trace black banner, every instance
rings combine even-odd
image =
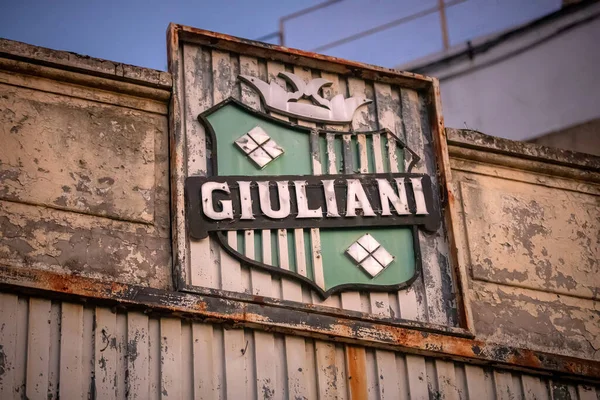
[[[187,218],[191,238],[204,239],[209,232],[252,229],[366,227],[371,226],[409,226],[418,225],[431,232],[437,231],[441,216],[434,197],[430,177],[422,174],[402,173],[381,173],[379,174],[299,176],[243,176],[187,177],[185,184]],[[273,211],[266,214],[283,214],[284,218],[273,218],[265,215],[264,208]],[[279,204],[280,195],[284,200],[284,204]],[[288,193],[279,193],[283,187]],[[382,204],[382,191],[386,204]],[[262,184],[262,198],[259,188]]]

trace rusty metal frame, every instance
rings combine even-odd
[[[416,90],[423,95],[429,106],[430,126],[437,166],[437,177],[440,188],[441,203],[449,244],[449,258],[452,265],[453,280],[455,284],[458,314],[458,330],[468,334],[474,332],[467,298],[463,293],[468,278],[458,265],[457,249],[453,235],[453,220],[457,218],[451,185],[450,167],[440,101],[439,84],[437,79],[408,72],[404,72],[285,47],[258,42],[171,23],[168,30],[167,42],[169,67],[174,83],[170,106],[170,128],[172,232],[174,279],[175,287],[179,290],[205,295],[216,293],[221,297],[228,299],[240,299],[244,301],[252,301],[252,295],[222,291],[188,285],[186,275],[187,239],[185,227],[184,181],[186,176],[185,139],[182,129],[183,111],[179,103],[183,70],[179,57],[183,43],[193,43],[221,50],[332,72],[348,77],[356,77],[400,86]],[[333,314],[345,318],[349,311],[285,301],[277,301],[277,303],[285,303],[297,310],[314,313],[320,308],[325,308],[324,313]],[[359,318],[365,321],[379,322],[386,319],[364,315]],[[426,324],[439,332],[447,332],[447,327],[442,325]],[[388,323],[399,326],[407,322],[402,320],[395,320]]]
[[[600,362],[596,361],[488,343],[454,328],[448,328],[443,332],[434,327],[419,323],[407,323],[401,326],[391,324],[387,321],[365,321],[361,313],[351,312],[342,317],[334,314],[315,314],[298,310],[281,301],[271,301],[256,295],[253,301],[223,298],[219,290],[202,294],[169,291],[114,282],[105,282],[89,278],[46,271],[0,266],[0,290],[19,294],[31,295],[74,302],[115,307],[121,310],[138,310],[155,317],[177,317],[192,320],[221,324],[231,328],[248,328],[324,339],[440,358],[445,358],[479,364],[519,370],[547,376],[594,383],[600,382]]]

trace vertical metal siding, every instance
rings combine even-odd
[[[0,293],[0,399],[75,399],[79,398],[122,399],[345,399],[353,398],[386,399],[546,399],[599,400],[600,387],[573,384],[525,374],[448,361],[286,335],[239,329],[225,329],[221,326],[191,322],[174,318],[154,318],[138,312],[122,312],[108,309]]]

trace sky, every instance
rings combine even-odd
[[[195,0],[103,0],[0,0],[0,37],[54,49],[70,51],[99,58],[166,71],[166,29],[171,22],[252,39],[277,31],[279,17],[322,2],[324,0],[207,1]],[[345,37],[435,6],[438,0],[343,0],[332,6],[287,22],[285,28],[287,46],[311,50]],[[442,40],[438,14],[434,13],[350,43],[321,51],[326,54],[389,67],[395,66],[442,50]],[[455,4],[447,8],[448,28],[451,45],[528,22],[560,8],[561,0],[454,0]]]

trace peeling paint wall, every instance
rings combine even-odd
[[[460,265],[469,277],[468,295],[476,334],[493,342],[590,359],[600,360],[600,200],[600,164],[596,158],[568,152],[551,157],[557,151],[488,137],[479,133],[449,130],[451,162],[461,216],[456,232],[457,244],[463,255]],[[498,143],[513,147],[498,155]],[[597,164],[584,166],[586,159]]]
[[[15,42],[1,41],[0,48],[5,56],[0,59],[0,202],[0,260],[1,264],[26,268],[36,268],[164,288],[171,288],[168,188],[168,139],[167,106],[169,87],[147,89],[150,84],[158,86],[156,77],[147,77],[136,84],[120,82],[116,66],[97,77],[99,67],[106,69],[110,63],[72,55],[68,60],[64,60],[64,53],[35,48]],[[13,55],[32,57],[21,61],[11,59]],[[43,66],[49,59],[59,64],[54,67]],[[85,73],[70,71],[76,67]]]

